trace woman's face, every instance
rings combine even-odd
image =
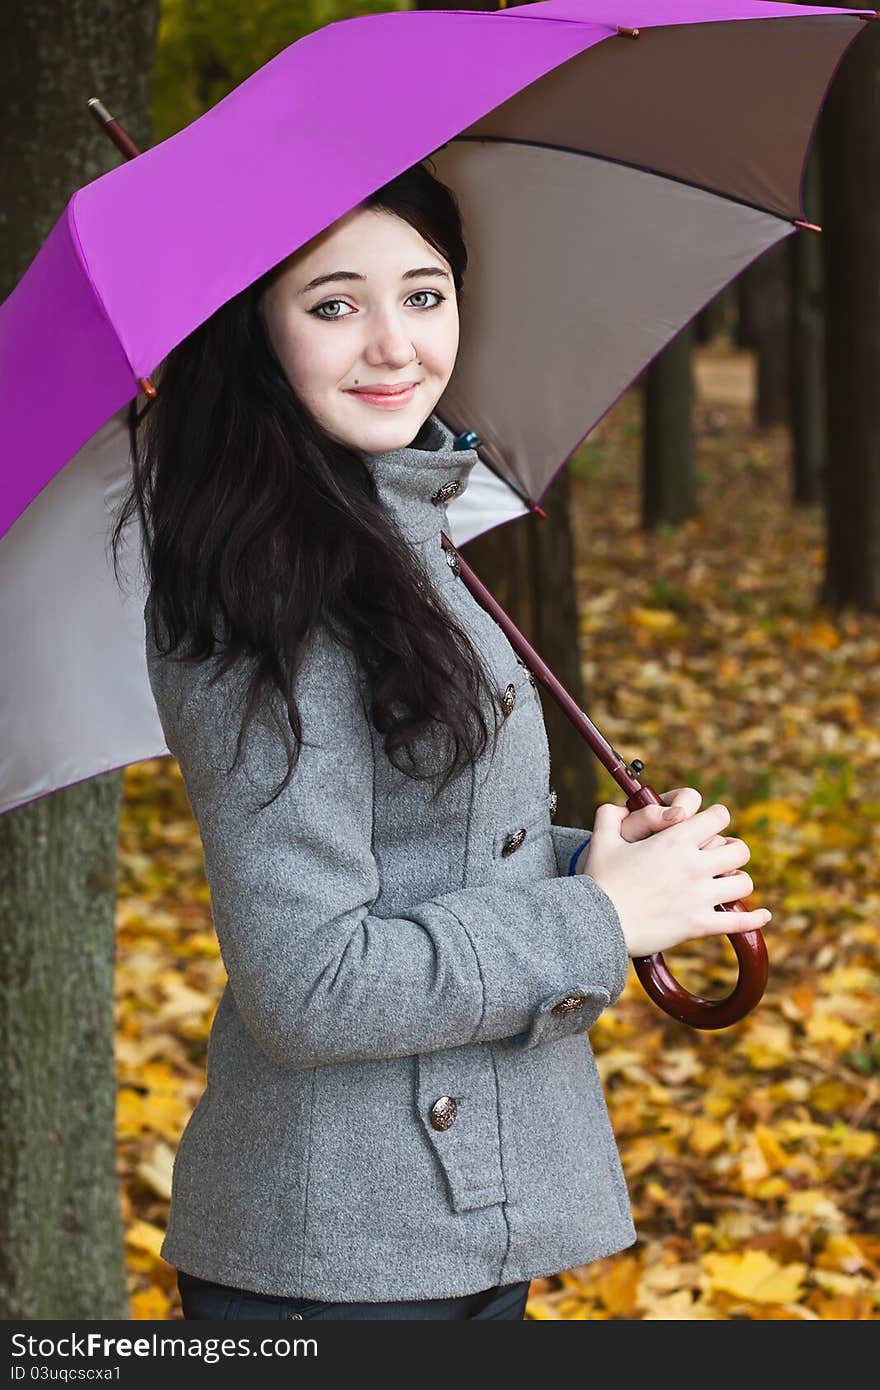
[[[354,209],[285,260],[263,294],[260,305],[268,335],[293,389],[327,434],[339,441],[368,453],[386,452],[408,445],[434,409],[452,374],[459,345],[458,306],[450,267],[409,223],[386,211]],[[398,401],[383,407],[356,393],[356,389],[380,386],[400,387],[415,382],[414,389]],[[314,278],[333,277],[320,285],[309,287]]]

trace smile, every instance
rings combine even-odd
[[[412,385],[399,392],[389,393],[372,393],[366,390],[354,389],[348,393],[364,403],[384,409],[399,409],[410,403],[414,396],[417,385]]]

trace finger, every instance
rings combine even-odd
[[[684,819],[687,813],[682,806],[667,807],[661,804],[650,804],[629,814],[622,824],[621,831],[622,837],[630,842],[642,840]]]
[[[615,833],[619,835],[621,823],[630,815],[626,808],[610,801],[599,805],[596,809],[594,819],[593,834]]]
[[[710,889],[710,900],[714,906],[730,903],[734,903],[751,895],[754,891],[754,884],[750,875],[744,871],[737,871],[736,873],[712,879]]]
[[[684,812],[686,816],[690,817],[698,811],[702,802],[702,795],[696,788],[685,787],[683,788],[676,788],[661,794],[661,801],[667,806],[680,806]]]
[[[751,852],[747,842],[735,837],[725,837],[722,843],[715,847],[709,844],[703,847],[705,858],[702,862],[708,865],[714,877],[742,868],[751,859]]]
[[[707,925],[705,935],[729,935],[747,931],[762,930],[772,918],[772,914],[769,909],[759,908],[750,910],[713,911],[710,915],[710,921]]]
[[[672,789],[661,794],[661,804],[652,803],[631,813],[624,823],[621,833],[623,838],[631,842],[645,839],[659,830],[668,828],[695,814],[702,800],[702,794],[695,788],[684,787]]]
[[[726,805],[716,803],[696,813],[681,823],[671,827],[668,833],[700,847],[711,839],[713,835],[720,833],[730,823],[730,812]]]

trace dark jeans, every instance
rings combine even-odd
[[[408,1300],[393,1302],[329,1302],[264,1294],[205,1280],[178,1269],[177,1278],[184,1318],[191,1320],[252,1320],[479,1319],[522,1320],[530,1286],[529,1281],[495,1287],[469,1295],[447,1298]]]

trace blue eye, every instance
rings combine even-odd
[[[347,301],[339,299],[330,299],[308,311],[311,314],[326,321],[330,321],[350,316],[348,315],[332,314],[328,316],[319,312],[331,305],[347,304]],[[446,296],[433,289],[413,292],[409,299],[418,295],[435,295],[437,302],[422,307],[426,311],[436,308],[445,300]]]

